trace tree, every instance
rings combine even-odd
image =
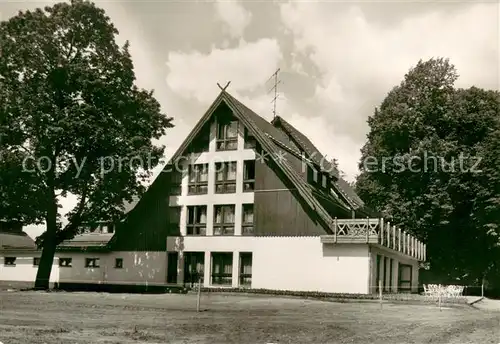
[[[152,139],[160,139],[172,125],[171,119],[162,113],[152,91],[143,90],[134,85],[135,77],[128,42],[121,48],[115,43],[115,36],[119,33],[101,8],[88,1],[74,1],[34,10],[22,12],[6,21],[0,23],[0,42],[3,50],[0,59],[0,128],[2,158],[0,168],[0,212],[11,217],[22,219],[24,224],[46,222],[46,232],[36,240],[43,250],[35,284],[36,288],[48,288],[51,269],[56,247],[61,241],[74,237],[81,222],[92,222],[102,219],[117,220],[123,213],[123,200],[131,201],[133,196],[144,193],[143,181],[150,175],[150,170],[158,164],[165,148],[153,145]],[[59,213],[59,197],[72,193],[78,197],[78,204],[67,216],[68,223],[63,227]]]
[[[342,178],[346,178],[346,175],[344,171],[340,170],[339,163],[337,158],[331,158],[330,163],[334,168],[335,173],[338,177]]]
[[[369,119],[370,132],[362,153],[360,165],[361,173],[357,180],[356,188],[362,198],[370,205],[426,242],[431,269],[445,280],[460,280],[470,283],[477,282],[500,256],[497,248],[500,218],[498,203],[500,180],[498,173],[498,134],[500,130],[498,110],[500,97],[498,92],[482,90],[474,87],[467,89],[454,89],[457,74],[454,66],[444,59],[432,59],[425,62],[421,61],[405,75],[403,82],[391,91]],[[480,167],[474,166],[481,157]]]

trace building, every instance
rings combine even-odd
[[[385,292],[418,291],[418,263],[425,260],[425,245],[381,218],[379,214],[366,207],[350,185],[340,177],[335,167],[326,160],[308,138],[279,116],[269,123],[223,90],[215,100],[141,199],[112,233],[84,234],[60,245],[57,255],[59,259],[59,284],[116,286],[125,285],[191,285],[201,279],[205,287],[240,288],[368,294],[377,291],[379,282]]]

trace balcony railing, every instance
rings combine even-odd
[[[335,219],[331,227],[334,233],[331,235],[321,236],[322,243],[368,243],[381,245],[410,256],[421,261],[426,261],[426,245],[410,234],[392,225],[388,222],[384,222],[382,218],[369,218],[365,219]]]

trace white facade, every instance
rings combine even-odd
[[[59,267],[59,283],[71,283],[82,284],[91,283],[106,284],[127,285],[131,284],[136,285],[148,284],[153,285],[165,284],[166,280],[166,252],[122,252],[100,253],[92,253],[67,252],[58,254],[58,258],[71,258],[72,262],[71,267]],[[86,267],[86,259],[92,259],[99,258],[99,267]],[[117,267],[116,260],[120,259],[122,263],[121,267]]]
[[[186,172],[189,164],[208,164],[208,179],[207,194],[188,195],[189,179],[188,173],[183,173],[180,196],[169,196],[169,207],[180,207],[180,236],[166,238],[167,252],[120,252],[102,253],[80,252],[57,252],[52,270],[51,281],[62,283],[84,284],[137,285],[166,285],[173,265],[175,272],[174,281],[178,286],[186,283],[185,261],[189,254],[197,253],[203,259],[203,282],[205,287],[219,287],[230,288],[247,287],[263,289],[294,291],[367,294],[377,291],[378,280],[385,280],[385,291],[397,292],[401,275],[411,275],[411,290],[416,291],[418,284],[418,260],[382,246],[363,243],[322,243],[320,236],[298,237],[256,237],[242,234],[243,205],[254,204],[255,192],[243,191],[244,161],[257,159],[254,149],[244,149],[243,127],[239,127],[237,139],[238,145],[236,150],[216,151],[216,123],[211,126],[209,152],[198,153],[180,162],[177,167]],[[17,254],[17,265],[6,266],[0,261],[0,281],[34,281],[37,267],[33,265],[33,254],[22,253]],[[236,162],[236,192],[215,194],[215,167],[217,162]],[[230,235],[214,235],[214,210],[216,205],[234,205],[234,232]],[[187,235],[188,206],[206,206],[205,235]],[[215,283],[213,278],[214,272],[214,255],[226,253],[226,257],[233,257],[224,267],[230,267],[229,283]],[[241,285],[240,276],[243,270],[246,276],[251,270],[250,284]],[[251,253],[251,263],[247,262],[243,269],[240,259],[243,253],[247,259]],[[71,259],[71,266],[59,266],[59,259]],[[98,259],[98,266],[88,266],[87,259]],[[167,262],[171,253],[177,253],[176,262]],[[403,264],[410,267],[400,273]]]
[[[233,253],[232,270],[232,287],[239,287],[239,259],[240,253],[252,253],[252,267],[251,288],[302,291],[313,291],[347,293],[368,293],[370,264],[367,245],[335,245],[322,244],[319,237],[168,237],[167,242],[167,251],[178,251],[181,262],[183,252],[204,252],[204,287],[218,287],[212,283],[211,276],[212,267],[211,260],[211,253],[228,252]],[[181,268],[178,280],[180,284],[183,278]],[[179,247],[183,248],[182,252]]]
[[[40,252],[26,251],[4,251],[0,253],[0,282],[35,282],[38,267],[35,263],[35,258],[40,258]],[[55,258],[50,277],[50,282],[58,282],[59,278],[59,268],[57,259]],[[15,258],[14,265],[7,265],[6,262],[10,258]]]
[[[167,251],[172,252],[179,252],[179,268],[178,283],[182,284],[184,275],[182,265],[184,252],[204,252],[204,287],[221,287],[212,283],[212,253],[231,252],[233,257],[232,266],[232,288],[242,287],[239,283],[240,266],[239,261],[240,253],[252,253],[252,267],[251,288],[262,289],[302,291],[314,291],[336,293],[355,293],[366,294],[375,292],[377,283],[376,278],[376,254],[393,259],[393,266],[392,283],[389,284],[389,272],[386,273],[387,285],[392,285],[392,290],[385,291],[398,292],[398,264],[410,264],[413,269],[413,280],[412,291],[416,291],[418,280],[418,264],[414,261],[403,256],[392,253],[387,250],[375,248],[366,244],[322,244],[319,237],[168,237],[167,242]]]
[[[234,235],[241,235],[242,211],[242,204],[254,204],[254,192],[243,192],[243,183],[244,161],[251,160],[255,160],[255,151],[252,149],[244,149],[244,138],[242,132],[242,127],[238,132],[238,150],[216,151],[216,126],[214,122],[211,127],[211,139],[209,145],[209,151],[192,155],[188,158],[181,160],[176,168],[180,169],[184,172],[182,182],[181,195],[177,196],[170,196],[169,202],[170,206],[181,206],[180,225],[181,235],[186,235],[187,211],[187,206],[202,205],[207,205],[206,233],[208,236],[213,235],[214,211],[214,205],[235,205],[235,231]],[[236,193],[215,193],[215,177],[216,163],[221,162],[236,162]],[[188,195],[188,182],[189,176],[187,172],[189,164],[208,164],[208,193],[200,195]]]

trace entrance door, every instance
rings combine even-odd
[[[167,258],[167,283],[172,284],[173,284],[177,283],[178,273],[178,252],[169,252]]]
[[[412,266],[410,265],[400,264],[399,267],[399,276],[398,291],[402,291],[411,292],[412,280]]]
[[[203,283],[204,270],[204,259],[205,255],[204,252],[184,252],[184,284],[187,284],[192,287],[198,283],[200,277]]]

